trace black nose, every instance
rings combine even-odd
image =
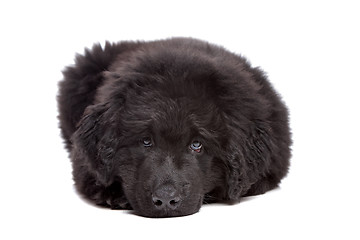
[[[156,189],[152,195],[152,199],[154,206],[158,209],[163,209],[167,207],[173,210],[174,210],[180,205],[181,201],[181,200],[180,196],[178,192],[173,186],[169,185],[163,185]]]

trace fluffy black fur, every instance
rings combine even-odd
[[[227,200],[237,201],[243,196],[261,194],[276,187],[288,171],[291,141],[288,123],[288,112],[285,106],[260,69],[252,67],[243,57],[231,53],[220,47],[199,40],[184,38],[176,38],[150,42],[122,42],[111,44],[107,42],[104,47],[95,45],[83,55],[77,55],[74,66],[66,67],[58,98],[60,126],[73,163],[73,175],[78,192],[95,203],[117,209],[134,209],[137,214],[150,217],[160,217],[189,215],[198,211],[203,202],[215,202]]]

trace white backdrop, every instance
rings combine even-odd
[[[0,184],[1,189],[0,206],[0,239],[138,239],[251,239],[360,239],[359,229],[360,199],[359,114],[360,8],[355,1],[185,1],[38,1],[1,1],[0,6],[0,64],[1,152]],[[94,42],[129,40],[150,40],[166,38],[173,36],[191,36],[222,45],[231,51],[245,55],[254,66],[262,66],[290,109],[294,144],[290,173],[278,189],[231,206],[218,204],[203,206],[199,213],[186,217],[166,219],[149,219],[136,216],[126,211],[114,211],[98,208],[83,202],[73,190],[71,176],[71,165],[59,135],[56,98],[58,81],[62,78],[61,71],[67,64],[72,64],[75,52],[82,53],[85,47],[91,47]]]

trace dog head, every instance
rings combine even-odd
[[[258,154],[265,151],[263,146],[259,146],[258,127],[245,116],[258,113],[262,103],[252,99],[251,104],[247,104],[247,97],[252,91],[241,85],[229,87],[233,80],[230,76],[237,74],[223,74],[224,70],[208,61],[199,60],[196,55],[187,54],[193,59],[176,59],[174,53],[159,57],[153,54],[148,54],[152,59],[138,57],[132,62],[115,67],[112,72],[106,73],[107,83],[99,91],[95,104],[87,108],[73,139],[74,151],[80,151],[100,185],[109,186],[116,181],[121,183],[122,191],[132,207],[137,213],[144,216],[159,217],[188,215],[197,212],[203,202],[221,199],[238,199],[240,195],[246,191],[266,167],[258,159],[261,154],[251,157],[248,148],[258,149]],[[257,164],[257,169],[253,168],[251,164]],[[243,95],[237,95],[243,91]]]

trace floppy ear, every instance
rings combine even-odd
[[[260,121],[256,121],[250,124],[249,128],[240,133],[237,131],[232,131],[233,135],[230,141],[230,153],[227,160],[227,166],[229,171],[228,178],[228,197],[232,200],[239,200],[241,196],[245,195],[246,193],[256,181],[266,174],[269,168],[272,146],[272,142],[269,133],[272,130],[266,124]]]
[[[74,147],[73,151],[78,151],[78,156],[82,157],[85,163],[94,173],[98,182],[106,186],[110,185],[112,181],[113,163],[113,159],[115,154],[117,141],[115,141],[115,131],[113,131],[108,115],[109,108],[108,108],[107,104],[98,104],[87,107],[75,133],[74,134],[72,139]]]

